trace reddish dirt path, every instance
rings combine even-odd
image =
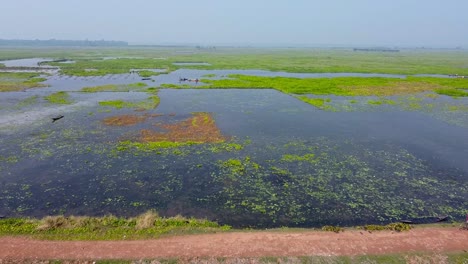
[[[179,236],[163,238],[154,240],[120,241],[44,241],[14,237],[0,237],[0,259],[132,259],[178,257],[251,257],[270,256],[343,255],[385,254],[411,252],[428,252],[432,253],[468,250],[468,231],[463,231],[456,228],[419,228],[406,232],[396,233],[398,232],[381,231],[370,233],[363,231],[347,231],[338,234],[329,232],[309,231],[245,232]]]

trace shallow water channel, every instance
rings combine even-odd
[[[148,110],[120,109],[98,105],[99,101],[118,99],[137,102],[148,98],[148,94],[141,92],[119,92],[79,93],[78,89],[95,81],[99,84],[118,82],[133,83],[139,78],[131,74],[99,79],[58,76],[49,77],[50,87],[13,93],[3,93],[0,102],[0,214],[7,217],[22,216],[41,216],[54,214],[97,215],[112,214],[130,216],[155,208],[161,215],[180,215],[209,218],[229,225],[259,227],[343,225],[383,223],[425,216],[449,215],[455,219],[461,219],[468,205],[468,128],[448,123],[423,112],[409,111],[392,106],[336,112],[322,111],[293,97],[274,90],[224,89],[203,90],[191,89],[177,90],[165,89],[159,90],[160,103],[157,108]],[[171,148],[146,148],[140,145],[125,145],[121,142],[138,142],[145,130],[160,133],[178,126],[188,130],[198,126],[198,119],[191,119],[197,113],[208,113],[226,141],[200,144],[186,144]],[[73,105],[52,106],[40,98],[57,90],[69,90]],[[198,77],[207,72],[186,70],[152,78],[157,83],[176,83],[180,73],[189,78]],[[124,125],[109,124],[104,121],[123,116],[136,117],[137,122]],[[36,101],[26,105],[19,103],[36,95]],[[65,118],[52,123],[50,118],[60,114]]]

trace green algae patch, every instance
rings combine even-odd
[[[377,100],[369,100],[368,99],[367,104],[372,105],[395,105],[397,104],[394,100],[382,98],[381,98]]]
[[[333,110],[333,107],[329,105],[325,104],[331,102],[331,99],[329,98],[323,99],[325,98],[310,98],[306,96],[300,96],[296,98],[300,99],[302,101],[312,105],[319,109],[324,110]]]
[[[112,100],[110,101],[101,101],[100,100],[99,105],[103,106],[107,106],[112,107],[118,109],[120,109],[126,107],[133,107],[133,103],[127,102],[122,101],[124,100]]]
[[[299,155],[286,154],[282,156],[281,161],[287,162],[291,162],[304,161],[313,163],[316,162],[315,155],[316,154],[310,153],[309,154],[301,155],[303,156]]]
[[[117,148],[118,151],[126,151],[130,150],[148,152],[157,151],[161,149],[173,148],[177,148],[181,147],[194,145],[198,144],[202,144],[202,142],[190,142],[192,141],[182,142],[161,141],[157,142],[144,142],[146,143],[138,142],[127,141],[123,141],[118,143]]]
[[[39,96],[37,95],[29,97],[25,99],[24,99],[17,103],[15,107],[19,109],[36,104],[38,102]]]
[[[212,152],[212,153],[229,152],[239,151],[243,149],[245,147],[241,144],[235,143],[215,143],[217,144],[213,144],[208,147],[208,150]]]
[[[61,92],[57,92],[44,97],[45,100],[52,104],[69,104],[73,103],[73,100],[72,102],[68,93],[63,91],[59,91]]]

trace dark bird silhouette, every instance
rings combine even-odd
[[[52,118],[52,123],[53,123],[58,120],[63,118],[65,116],[61,115],[59,115],[57,116]]]

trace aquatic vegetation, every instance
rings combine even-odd
[[[422,109],[427,105],[423,104],[423,98],[414,96],[408,96],[410,97],[405,97],[399,98],[398,102],[397,100],[397,105],[401,108],[407,111],[418,111]]]
[[[99,105],[104,106],[115,107],[113,108],[120,109],[126,107],[133,107],[133,104],[126,102],[125,102],[122,100],[114,100],[110,101],[101,101],[100,100]]]
[[[299,99],[318,108],[318,109],[325,110],[333,110],[333,107],[329,105],[327,105],[325,104],[331,102],[330,98],[323,99],[325,98],[310,98],[306,96],[298,96],[300,97],[296,97]]]
[[[297,72],[349,72],[372,73],[413,74],[451,74],[468,75],[467,69],[463,67],[468,59],[467,53],[458,51],[426,51],[420,50],[416,52],[405,51],[393,54],[383,53],[360,53],[345,49],[336,50],[311,48],[288,49],[248,48],[227,48],[217,47],[216,52],[196,52],[188,54],[178,51],[185,51],[185,48],[173,47],[147,47],[143,49],[139,47],[129,47],[125,49],[90,47],[85,51],[81,49],[55,49],[47,48],[40,51],[33,49],[4,49],[0,54],[0,59],[32,58],[37,57],[66,58],[73,59],[77,63],[69,64],[50,62],[45,64],[61,67],[64,74],[81,75],[85,76],[124,73],[128,73],[130,69],[141,69],[164,68],[170,71],[188,66],[178,66],[171,63],[179,61],[205,62],[211,65],[190,66],[191,68],[204,69],[260,69],[276,71]],[[96,68],[98,72],[92,73],[85,72],[86,68]],[[112,57],[115,59],[103,60],[104,57]]]
[[[434,91],[438,94],[450,96],[455,97],[468,97],[468,91],[466,91],[467,88],[468,90],[468,84],[465,88],[465,90],[462,89],[455,89],[451,88],[441,89],[437,89]]]
[[[139,76],[148,78],[149,77],[156,76],[162,74],[161,72],[152,71],[148,70],[139,70],[138,72]]]
[[[224,143],[225,138],[215,124],[210,114],[206,113],[193,113],[192,117],[175,123],[155,124],[155,126],[163,131],[144,129],[143,128],[133,142],[128,140],[119,142],[116,149],[118,151],[156,152],[160,152],[161,149],[174,149],[171,153],[175,155],[182,155],[186,154],[184,150],[180,150],[181,147],[210,143],[206,148],[213,153],[218,153],[222,151],[228,152],[237,151],[244,147],[235,143]],[[141,121],[139,116],[136,121]]]
[[[119,89],[118,85],[112,84],[107,84],[109,85],[105,85],[90,87],[85,87],[80,90],[83,92],[95,92],[112,91],[119,91]],[[126,91],[128,91],[127,89]]]
[[[154,208],[166,215],[204,216],[241,227],[268,227],[289,226],[320,227],[324,225],[351,226],[358,224],[383,224],[421,215],[451,214],[458,219],[468,207],[466,173],[446,164],[433,164],[415,149],[405,150],[402,145],[392,145],[391,140],[382,142],[369,137],[354,139],[351,135],[343,143],[339,137],[317,138],[317,130],[306,136],[298,126],[288,131],[279,118],[274,124],[258,118],[264,113],[275,118],[275,100],[257,101],[254,107],[241,100],[227,100],[230,113],[223,112],[216,116],[206,113],[187,114],[183,109],[164,108],[160,111],[178,111],[173,115],[166,115],[153,121],[147,114],[133,112],[134,108],[153,109],[159,104],[159,97],[134,102],[122,94],[122,100],[109,101],[66,114],[76,124],[62,123],[38,125],[14,135],[0,138],[2,175],[13,175],[0,183],[0,207],[10,217],[38,214],[80,214],[103,215],[109,212],[129,216]],[[308,79],[232,76],[218,83],[210,82],[204,86],[199,82],[196,88],[272,88],[291,95],[315,100],[310,94],[324,95],[313,102],[325,110],[342,111],[352,104],[352,111],[382,111],[366,102],[376,105],[387,105],[383,111],[419,111],[429,115],[442,114],[466,123],[466,98],[453,99],[442,95],[435,101],[436,89],[454,89],[463,91],[467,80],[435,80],[424,77],[409,77],[405,79],[367,78]],[[293,53],[291,61],[283,52],[242,54],[234,50],[224,58],[218,54],[177,55],[169,49],[158,53],[140,51],[142,56],[167,58],[167,63],[193,56],[192,60],[206,61],[214,65],[192,66],[199,69],[214,67],[233,69],[232,65],[293,71],[338,71],[360,68],[345,57],[355,55],[338,52],[341,57],[336,59],[329,51]],[[98,70],[84,74],[100,74],[106,71],[121,71],[124,63],[150,63],[149,59],[113,63],[101,62],[95,67],[93,60],[113,52],[135,54],[135,50],[117,51],[89,49],[84,53],[77,52],[78,59],[90,61],[87,66]],[[456,58],[444,64],[434,56],[420,68],[412,64],[392,71],[412,72],[436,70],[464,72],[459,66],[463,60]],[[376,72],[401,63],[374,55],[358,56],[358,60],[368,61],[362,70]],[[92,88],[86,91],[142,91],[151,96],[158,89],[141,84]],[[309,107],[286,96],[293,106],[279,105],[292,119],[296,113],[311,111]],[[152,213],[135,220],[135,229],[142,230],[159,218]],[[195,95],[189,111],[208,111],[195,103],[209,104],[193,90],[185,92]],[[255,130],[250,146],[244,138],[250,131],[239,132],[244,125],[270,130]],[[399,54],[410,61],[422,60],[418,55]],[[166,85],[175,88],[195,88],[191,85]],[[108,113],[119,107],[120,116]],[[222,119],[222,123],[214,124],[214,117]],[[266,95],[279,94],[275,91],[265,91]],[[321,117],[330,114],[312,111]],[[25,105],[37,99],[26,98]],[[316,58],[312,63],[303,58]],[[52,223],[62,223],[64,219],[58,219]],[[220,132],[229,131],[229,136]],[[51,229],[42,232],[56,232]]]
[[[444,105],[444,107],[443,111],[458,112],[468,112],[468,105]]]
[[[202,79],[202,82],[208,84],[202,88],[248,88],[253,89],[265,88],[276,89],[282,92],[290,94],[308,94],[325,95],[354,96],[387,96],[396,95],[413,94],[447,88],[462,88],[468,86],[468,80],[462,79],[450,79],[427,77],[407,77],[406,79],[390,78],[381,78],[375,77],[371,78],[353,77],[327,78],[297,78],[275,77],[245,76],[247,75],[228,75],[229,79],[214,80],[210,79]]]
[[[309,162],[313,163],[316,162],[315,158],[315,154],[311,153],[300,156],[298,155],[285,154],[282,156],[281,161],[288,162],[306,161]]]
[[[112,107],[117,109],[128,108],[134,108],[142,110],[147,110],[156,108],[159,104],[160,103],[160,99],[157,95],[153,95],[144,100],[137,102],[132,102],[120,100],[102,101],[99,102],[99,105],[102,106]]]
[[[212,144],[207,147],[207,149],[213,153],[225,152],[229,152],[238,151],[242,150],[244,147],[243,145],[235,143],[228,143],[224,142],[222,143],[218,143]]]
[[[39,87],[44,87],[48,85],[39,83],[45,80],[44,78],[39,78],[40,73],[18,73],[4,72],[0,72],[0,92],[20,91],[25,89]]]
[[[145,142],[157,142],[161,141],[178,142],[188,142],[211,143],[220,143],[226,140],[219,129],[216,125],[214,120],[209,113],[193,113],[191,117],[182,121],[172,124],[164,124],[156,125],[167,132],[159,132],[145,129],[141,131],[141,135],[138,141]]]
[[[186,84],[161,84],[160,86],[161,88],[174,89],[189,89],[194,88],[194,86]]]
[[[108,117],[102,120],[103,124],[107,125],[108,126],[131,126],[145,121],[148,117],[148,116],[127,115],[119,115],[121,116],[116,116]]]
[[[210,78],[216,77],[216,74],[206,74],[201,77]]]
[[[59,91],[61,92],[57,92],[44,97],[45,100],[52,104],[70,104],[74,102],[70,100],[70,97],[68,93],[64,91]]]
[[[42,219],[28,219],[20,218],[0,219],[0,235],[31,235],[36,238],[58,240],[120,240],[123,238],[132,239],[156,238],[162,235],[170,233],[207,233],[225,231],[230,230],[230,226],[224,225],[222,226],[215,222],[204,219],[187,218],[180,216],[165,218],[152,211],[149,211],[136,217],[128,218],[117,217],[112,215],[100,217],[76,216],[49,216]]]
[[[122,84],[118,85],[114,84],[110,84],[98,86],[90,87],[85,87],[81,89],[81,92],[91,93],[100,92],[120,92],[139,91],[144,89],[147,85],[148,84],[144,83],[138,82],[140,83],[128,84]]]
[[[117,59],[103,60],[87,60],[77,59],[75,63],[70,64],[66,64],[55,62],[48,62],[49,65],[57,66],[61,68],[61,73],[68,75],[81,76],[100,76],[110,74],[120,74],[129,73],[133,69],[142,69],[143,75],[150,74],[144,69],[165,69],[169,72],[177,69],[177,66],[172,65],[172,63],[166,60],[155,60],[151,58],[143,58],[139,59],[129,58],[115,58]],[[151,74],[157,75],[157,72],[151,72]],[[89,71],[86,69],[94,69],[93,71]]]
[[[34,77],[36,78],[31,78],[23,82],[24,84],[33,85],[35,86],[39,84],[37,83],[43,82],[47,80],[46,78],[38,77]]]
[[[389,152],[364,150],[354,153],[359,148],[353,147],[353,155],[347,154],[345,145],[339,147],[322,142],[319,148],[315,150],[315,155],[299,154],[286,154],[279,160],[271,160],[271,166],[264,166],[260,163],[254,162],[249,158],[242,159],[234,158],[218,162],[220,170],[213,178],[215,184],[220,184],[224,187],[212,201],[224,204],[223,208],[218,209],[225,221],[237,214],[243,214],[243,225],[263,226],[273,222],[277,225],[338,225],[349,225],[349,221],[359,215],[368,223],[394,221],[402,217],[415,216],[428,209],[432,212],[455,211],[444,206],[435,206],[442,202],[431,196],[446,188],[459,188],[462,193],[468,186],[455,186],[431,176],[427,177],[427,168],[412,155],[404,151]],[[310,143],[306,145],[298,144],[288,144],[287,148],[302,153],[312,147]],[[289,160],[310,160],[314,162],[290,164]],[[396,226],[392,230],[400,229]]]
[[[382,104],[391,105],[396,105],[396,102],[393,100],[382,98],[378,99],[380,100],[369,100],[368,99],[367,104],[374,105],[384,105]]]
[[[134,150],[146,152],[158,151],[161,149],[172,148],[176,148],[193,145],[198,144],[202,144],[199,142],[194,142],[190,141],[182,142],[162,141],[154,142],[143,142],[145,143],[140,142],[126,141],[122,141],[118,143],[117,148],[118,151],[123,151]]]
[[[16,108],[21,108],[36,104],[39,98],[39,96],[37,95],[35,95],[22,100],[16,104]]]
[[[19,160],[20,159],[16,156],[9,156],[7,157],[0,155],[0,162],[13,163],[17,163]]]

